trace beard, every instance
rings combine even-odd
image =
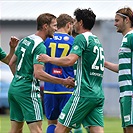
[[[50,32],[46,35],[48,36],[46,37],[53,38],[54,34],[55,33]]]
[[[47,35],[47,37],[52,38],[53,38],[53,35],[49,35],[51,34]]]
[[[122,33],[122,30],[117,28],[116,30],[118,33]]]

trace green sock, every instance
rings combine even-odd
[[[82,133],[82,128],[81,127],[77,129],[74,129],[74,133]]]

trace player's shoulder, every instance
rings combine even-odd
[[[123,38],[122,42],[132,42],[133,38],[133,31],[131,31],[127,33]]]
[[[0,46],[0,51],[3,51],[1,47]]]
[[[43,39],[40,37],[34,34],[29,36],[26,38],[30,38],[32,42],[33,40],[35,44],[38,44],[43,42]]]
[[[132,38],[133,36],[133,30],[129,32],[123,37],[128,38]]]

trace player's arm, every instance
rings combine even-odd
[[[69,77],[65,79],[61,78],[59,78],[52,76],[44,71],[43,68],[44,66],[40,64],[34,64],[34,76],[37,80],[38,79],[42,81],[49,82],[57,84],[61,84],[65,86],[69,86],[69,88],[73,88],[75,85],[74,80],[73,79]]]
[[[10,60],[12,57],[15,51],[15,49],[18,43],[19,39],[15,37],[11,37],[9,44],[10,46],[10,51],[8,55],[3,59],[1,61],[6,64],[8,65]]]
[[[17,56],[14,54],[11,59],[9,63],[9,66],[13,74],[14,75],[16,71],[16,68]]]
[[[73,66],[75,62],[76,62],[79,57],[78,55],[74,54],[70,54],[67,56],[59,58],[51,57],[45,54],[41,54],[40,56],[39,54],[38,61],[45,62],[45,63],[48,62],[52,64],[54,64],[60,66]]]
[[[112,62],[105,61],[104,63],[104,67],[114,72],[118,73],[118,64],[110,63]]]

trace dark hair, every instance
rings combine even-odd
[[[41,30],[43,25],[46,24],[50,25],[52,20],[55,19],[57,19],[55,18],[57,17],[52,14],[48,13],[44,13],[44,14],[39,15],[36,22],[37,24],[37,30]]]
[[[131,26],[133,27],[133,10],[132,12],[131,8],[127,7],[126,7],[119,9],[116,13],[116,14],[119,13],[125,15],[125,17],[121,15],[121,17],[125,18],[126,16],[129,17],[129,18],[131,22]]]
[[[72,17],[67,14],[63,14],[59,15],[59,17],[57,19],[57,27],[58,29],[64,27],[65,27],[68,22],[73,23],[74,23],[74,21]]]
[[[77,21],[79,22],[81,19],[83,22],[83,27],[86,29],[91,30],[93,27],[95,23],[95,20],[96,16],[91,9],[92,8],[85,9],[81,9],[77,8],[74,13],[74,17],[75,16]]]

